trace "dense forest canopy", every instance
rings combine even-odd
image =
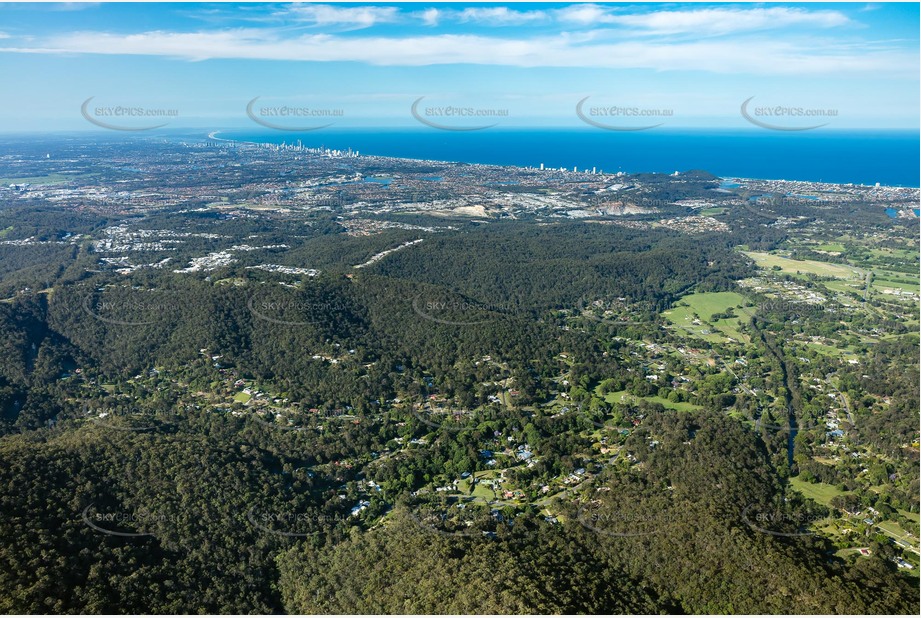
[[[232,166],[247,153],[221,152],[215,174],[240,175],[243,195],[220,196],[126,213],[91,205],[71,209],[9,201],[0,207],[0,610],[9,613],[917,613],[919,602],[911,545],[918,515],[918,316],[905,314],[917,276],[910,254],[918,219],[895,221],[856,199],[829,205],[769,199],[743,188],[731,193],[706,171],[618,178],[625,191],[612,216],[525,212],[517,216],[416,212],[358,215],[347,209],[234,208],[267,197],[257,187],[273,178],[270,165]],[[609,195],[578,179],[564,193],[588,209],[611,208]],[[285,177],[325,187],[333,173],[283,163]],[[508,191],[517,199],[546,196],[556,185],[535,181]],[[463,165],[432,163],[415,174],[462,173]],[[120,167],[99,172],[105,181],[138,182]],[[336,176],[352,178],[358,163],[331,161]],[[162,165],[173,165],[180,148],[164,145]],[[116,160],[132,150],[119,142],[109,150]],[[163,187],[183,186],[181,176],[168,174]]]

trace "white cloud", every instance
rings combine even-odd
[[[286,8],[275,15],[288,18],[292,18],[319,26],[343,26],[355,28],[367,28],[377,24],[397,21],[399,15],[397,7],[367,6],[336,6],[321,4],[298,4]]]
[[[605,23],[611,16],[610,9],[594,4],[580,4],[578,5],[571,5],[561,9],[557,10],[556,14],[561,21],[568,22],[579,25],[599,25]]]
[[[61,3],[48,3],[44,8],[55,11],[80,11],[92,8],[96,8],[100,6],[101,2],[63,2]]]
[[[527,38],[510,38],[465,34],[447,34],[394,37],[315,34],[284,38],[279,31],[250,28],[244,29],[192,32],[153,31],[128,35],[94,32],[73,33],[41,42],[37,48],[0,48],[0,52],[43,53],[72,53],[161,56],[199,61],[209,59],[254,59],[296,61],[355,61],[373,65],[416,66],[450,64],[500,65],[526,67],[557,67],[702,71],[720,73],[765,74],[893,73],[917,76],[919,59],[916,54],[887,47],[855,44],[844,46],[810,36],[800,41],[765,36],[742,41],[713,39],[701,41],[672,42],[655,40],[605,40],[605,31],[572,35],[560,34]]]
[[[813,10],[785,7],[753,8],[711,8],[669,11],[654,11],[646,13],[621,14],[609,8],[593,4],[581,4],[560,9],[555,13],[560,21],[580,25],[616,25],[637,30],[649,34],[678,34],[682,33],[702,35],[724,34],[772,29],[782,29],[794,26],[806,26],[818,28],[829,28],[849,24],[849,18],[841,12],[832,10]]]
[[[543,11],[538,10],[526,11],[513,10],[503,6],[497,7],[468,7],[457,13],[457,19],[462,22],[475,22],[490,25],[518,25],[543,21],[547,19],[547,14]]]
[[[516,10],[503,6],[493,6],[489,7],[468,7],[462,10],[429,8],[424,11],[412,14],[422,20],[426,26],[435,26],[443,22],[473,23],[486,26],[508,26],[532,24],[538,22],[550,22],[550,16],[544,11],[539,10],[523,11]]]
[[[438,25],[441,13],[438,9],[434,8],[429,8],[419,14],[419,15],[425,25],[430,26],[434,26]]]

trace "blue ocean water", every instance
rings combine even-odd
[[[719,176],[814,181],[918,187],[921,143],[918,131],[889,130],[777,132],[765,130],[653,130],[634,132],[622,132],[586,129],[523,130],[493,129],[471,132],[459,132],[409,128],[405,129],[372,129],[324,130],[306,133],[234,130],[222,131],[218,137],[237,140],[291,144],[300,139],[304,146],[357,150],[364,154],[435,160],[506,165],[559,167],[602,170],[606,172],[671,172],[703,169]]]

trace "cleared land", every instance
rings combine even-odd
[[[823,483],[809,483],[797,477],[789,478],[790,486],[798,491],[806,497],[811,499],[820,504],[827,506],[831,506],[831,499],[837,496],[845,495],[846,492],[839,490],[835,486]]]
[[[819,276],[846,279],[861,277],[865,276],[867,270],[847,265],[835,264],[812,260],[796,260],[772,254],[759,252],[743,252],[754,261],[759,267],[767,269],[777,266],[784,272],[792,274],[813,274]]]
[[[749,338],[740,331],[742,322],[748,322],[754,313],[755,307],[744,307],[748,302],[744,296],[734,292],[711,292],[692,294],[681,298],[672,309],[666,311],[661,314],[673,324],[693,336],[712,342],[721,343],[730,338],[740,341],[747,342]],[[724,313],[731,308],[737,317],[723,318],[713,321],[713,314]]]
[[[0,178],[0,185],[19,184],[31,184],[35,185],[50,184],[56,184],[70,181],[79,176],[68,176],[55,173],[42,176]]]
[[[603,399],[608,403],[619,403],[624,404],[629,403],[634,400],[642,400],[663,405],[666,409],[670,409],[678,411],[688,411],[701,409],[701,406],[685,402],[673,402],[661,397],[655,396],[637,397],[626,391],[609,392]]]

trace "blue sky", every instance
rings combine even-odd
[[[408,4],[339,3],[263,4],[199,3],[143,4],[0,4],[0,67],[5,93],[0,100],[0,131],[95,129],[80,113],[81,104],[93,96],[92,106],[121,106],[178,111],[170,127],[259,128],[246,114],[246,104],[259,96],[259,104],[339,111],[335,127],[420,126],[409,112],[413,102],[425,96],[423,107],[445,106],[504,111],[503,126],[585,126],[575,112],[576,103],[590,95],[589,107],[616,106],[669,112],[668,124],[677,127],[752,128],[739,113],[741,103],[753,96],[752,104],[834,110],[830,128],[917,128],[919,123],[919,4],[757,3],[748,4],[672,3],[502,3],[446,4],[424,2]]]

